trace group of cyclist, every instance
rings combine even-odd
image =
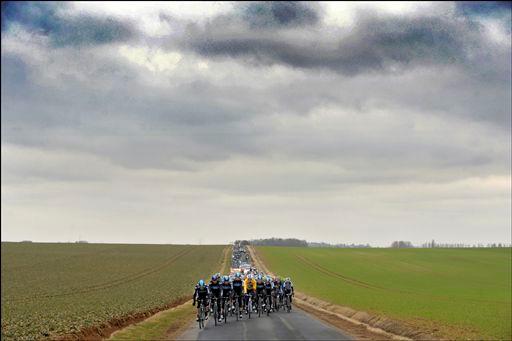
[[[226,317],[222,313],[230,310],[235,313],[235,304],[238,300],[239,314],[239,318],[242,318],[242,311],[248,314],[251,307],[258,308],[258,297],[262,297],[262,309],[269,309],[270,313],[278,303],[282,305],[284,296],[289,297],[290,303],[294,294],[293,284],[290,278],[282,279],[278,277],[273,278],[262,273],[251,267],[246,274],[243,270],[230,275],[221,276],[220,273],[214,274],[208,284],[201,279],[195,287],[193,298],[193,306],[198,302],[203,305],[206,313],[205,319],[208,319],[208,315],[213,314],[214,300],[217,300],[217,314],[219,317],[219,321]],[[279,302],[273,302],[272,298],[279,298]]]

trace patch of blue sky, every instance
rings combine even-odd
[[[90,15],[81,15],[72,17],[61,15],[58,10],[68,5],[66,3],[50,2],[33,2],[14,1],[10,2],[2,2],[2,32],[8,30],[12,23],[20,25],[29,31],[49,36],[51,44],[55,47],[72,46],[105,44],[117,41],[124,41],[130,39],[134,34],[135,30],[129,23],[123,22],[113,18],[105,17],[98,17]]]

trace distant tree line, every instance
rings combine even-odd
[[[334,248],[371,248],[371,244],[348,244],[342,243],[334,244],[323,242],[309,242],[305,240],[301,240],[296,238],[267,238],[265,239],[241,240],[234,241],[236,243],[240,243],[240,245],[277,246],[311,247]],[[391,243],[390,247],[393,248],[491,248],[512,247],[512,244],[508,243],[486,243],[488,244],[480,243],[475,244],[457,243],[439,243],[434,240],[424,243],[418,246],[409,241],[398,240]]]
[[[287,239],[279,238],[270,238],[268,239],[259,239],[251,240],[249,241],[251,245],[268,246],[288,246],[303,247],[307,247],[308,245],[307,241],[293,238],[285,238]]]
[[[241,245],[248,245],[243,243],[248,243],[252,245],[265,246],[285,246],[308,247],[314,247],[337,248],[368,248],[372,247],[368,244],[347,244],[341,243],[337,244],[333,244],[322,242],[311,242],[294,238],[269,238],[267,239],[256,239],[248,241],[235,241],[241,243]]]
[[[322,242],[309,242],[308,245],[310,247],[316,247],[335,248],[371,248],[370,244],[345,244],[343,243],[333,244]]]
[[[395,241],[391,244],[391,248],[412,248],[414,247],[412,243],[409,241]]]
[[[512,244],[508,243],[478,243],[474,244],[462,243],[439,243],[432,240],[431,242],[427,242],[422,244],[421,247],[426,248],[493,248],[512,247]]]
[[[473,244],[461,243],[439,243],[434,240],[424,243],[420,246],[414,246],[411,242],[407,241],[395,241],[391,244],[390,248],[412,248],[416,247],[427,248],[493,248],[512,247],[512,244],[508,243],[486,243],[488,244],[480,243]]]

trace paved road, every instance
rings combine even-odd
[[[352,340],[349,336],[344,334],[339,330],[294,307],[291,313],[281,312],[273,312],[268,318],[266,315],[261,317],[251,315],[251,319],[247,319],[246,314],[241,321],[236,321],[236,319],[228,320],[227,324],[216,326],[210,317],[204,329],[199,330],[197,323],[195,324],[177,339],[182,340]]]

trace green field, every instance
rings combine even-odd
[[[306,294],[337,304],[404,321],[432,331],[438,336],[453,338],[464,338],[511,339],[511,286],[512,248],[478,249],[342,249],[275,247],[257,247],[258,254],[272,272],[291,277],[297,290]]]
[[[197,280],[219,270],[224,257],[225,246],[132,245],[96,244],[2,243],[1,256],[2,339],[36,339],[77,332],[88,327],[97,326],[113,320],[167,305],[185,296],[191,297],[194,285]]]

